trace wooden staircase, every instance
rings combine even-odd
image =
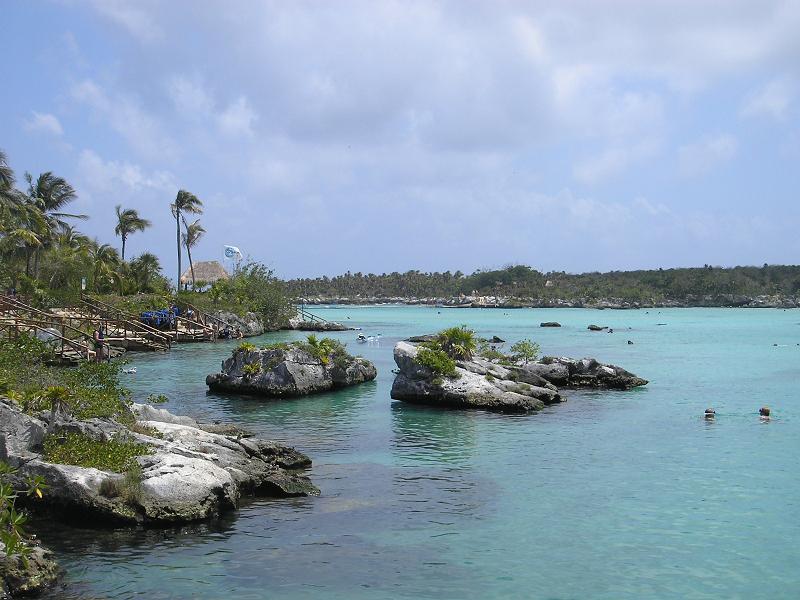
[[[54,353],[56,363],[75,364],[85,360],[93,360],[95,356],[94,341],[92,335],[70,323],[68,319],[33,307],[14,296],[2,295],[0,299],[0,336],[16,339],[23,335],[33,336],[47,343]],[[109,356],[114,357],[125,351],[111,346]]]

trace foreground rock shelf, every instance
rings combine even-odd
[[[540,410],[546,406],[565,401],[557,387],[577,388],[626,389],[646,385],[648,382],[617,366],[601,364],[594,359],[547,358],[525,364],[502,364],[498,361],[479,357],[456,361],[455,375],[451,377],[439,376],[417,361],[418,346],[407,342],[399,342],[394,349],[394,358],[398,368],[391,392],[391,398],[408,402],[458,408],[476,408],[505,412],[528,412]]]
[[[377,373],[373,364],[365,359],[349,355],[341,344],[327,339],[318,341],[311,335],[312,343],[298,342],[274,345],[260,350],[246,345],[233,351],[233,355],[222,363],[221,372],[207,376],[206,383],[212,391],[232,392],[274,398],[303,396],[355,385],[375,379]]]
[[[300,470],[310,466],[311,460],[305,455],[287,446],[252,437],[231,427],[201,424],[188,417],[177,416],[149,405],[133,405],[132,410],[136,418],[136,433],[116,422],[103,419],[80,421],[64,417],[56,419],[45,413],[34,416],[26,414],[12,401],[0,397],[0,459],[17,468],[20,485],[27,476],[41,475],[48,486],[42,500],[35,502],[39,507],[57,516],[86,523],[129,524],[133,523],[172,524],[202,520],[237,507],[241,497],[248,494],[271,497],[316,495],[320,492]],[[48,462],[43,455],[43,443],[46,435],[65,435],[76,434],[102,442],[123,439],[147,445],[148,452],[136,458],[137,470],[134,493],[118,493],[126,484],[126,475],[92,468]]]

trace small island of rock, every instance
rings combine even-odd
[[[309,335],[306,342],[277,343],[260,349],[251,344],[244,343],[234,350],[231,357],[222,362],[221,372],[206,377],[206,382],[211,390],[255,395],[273,398],[302,396],[359,384],[375,379],[377,373],[373,364],[368,360],[348,354],[342,344],[330,338],[317,339],[314,335]]]
[[[544,406],[564,401],[556,386],[575,388],[586,387],[613,389],[628,389],[649,383],[617,366],[602,364],[590,358],[580,360],[546,357],[537,362],[538,344],[525,340],[513,345],[510,354],[504,354],[475,338],[473,332],[462,326],[448,329],[435,336],[426,336],[431,340],[417,344],[399,342],[394,349],[394,357],[398,370],[391,392],[391,398],[410,402],[460,408],[478,408],[503,412],[527,412],[541,410]]]

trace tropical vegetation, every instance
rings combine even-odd
[[[84,287],[88,291],[99,293],[129,294],[167,290],[168,286],[157,257],[147,252],[126,262],[126,246],[129,236],[150,226],[150,222],[140,216],[136,209],[116,205],[116,222],[114,233],[122,240],[121,253],[112,246],[82,234],[76,227],[77,222],[88,219],[86,215],[70,212],[69,207],[78,198],[75,189],[63,178],[49,171],[36,176],[24,173],[24,188],[17,187],[17,179],[4,153],[0,150],[0,287],[5,290],[13,289],[41,305],[60,304],[74,300]]]
[[[347,273],[338,276],[298,279],[285,282],[290,295],[303,298],[348,298],[352,300],[371,298],[457,298],[461,296],[491,296],[529,300],[595,300],[613,298],[631,302],[690,301],[696,297],[731,295],[752,296],[780,294],[787,296],[800,296],[800,266],[763,265],[759,267],[749,266],[726,268],[709,265],[696,268],[685,268],[581,273],[572,274],[561,271],[541,272],[529,266],[518,265],[497,269],[476,271],[469,276],[461,272],[430,272],[412,271],[377,274]]]

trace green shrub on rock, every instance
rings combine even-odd
[[[135,458],[150,453],[151,449],[148,444],[133,442],[117,438],[106,441],[100,441],[80,433],[68,433],[64,435],[55,434],[48,436],[44,442],[44,456],[48,462],[94,468],[105,471],[122,472],[131,467]]]
[[[244,365],[242,369],[243,375],[246,378],[254,377],[261,373],[262,368],[260,362],[255,362]]]
[[[234,351],[234,354],[238,352],[251,352],[257,350],[257,347],[253,343],[247,342],[243,342],[238,345]]]
[[[455,362],[445,351],[433,344],[419,346],[416,356],[415,361],[422,366],[426,367],[435,375],[453,377],[457,375]]]
[[[518,342],[511,346],[511,350],[513,358],[519,361],[523,361],[527,364],[529,362],[534,361],[538,358],[540,350],[540,345],[527,339]]]
[[[457,360],[470,360],[477,347],[477,339],[474,332],[466,327],[466,324],[461,326],[448,328],[438,333],[436,339],[441,349],[450,357]]]

